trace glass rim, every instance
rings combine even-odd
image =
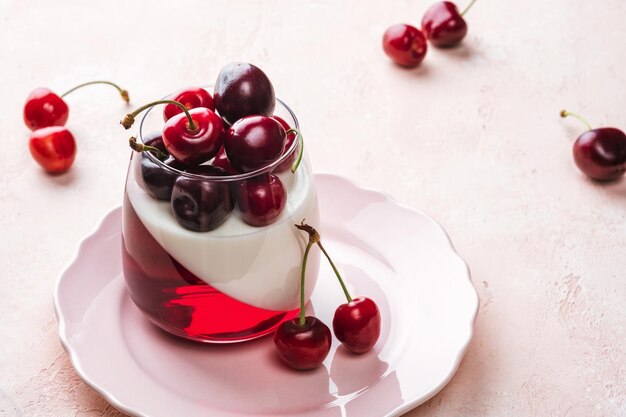
[[[214,175],[196,174],[179,170],[168,165],[161,161],[151,151],[142,152],[142,156],[148,157],[151,161],[167,171],[174,174],[192,179],[203,180],[208,180],[218,182],[225,182],[240,181],[255,177],[265,173],[270,172],[292,156],[293,152],[295,152],[301,140],[294,140],[289,149],[274,162],[252,171],[239,174],[219,176]],[[294,129],[300,130],[298,119],[295,114],[287,104],[278,98],[275,101],[285,108],[294,121]],[[147,117],[156,107],[156,106],[150,108],[146,111],[141,119],[139,126],[138,139],[143,145],[143,127]],[[171,96],[171,94],[164,97],[163,100]],[[133,151],[133,154],[137,152]],[[200,87],[206,89],[205,87]]]

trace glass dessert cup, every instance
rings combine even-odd
[[[313,175],[306,152],[295,174],[288,169],[289,163],[297,155],[299,143],[295,141],[280,159],[266,167],[244,174],[221,176],[186,173],[166,165],[149,152],[132,154],[128,170],[123,206],[122,239],[123,268],[127,289],[133,301],[153,323],[170,333],[184,338],[207,343],[228,343],[250,340],[272,332],[283,320],[293,318],[299,311],[300,270],[302,258],[308,237],[293,226],[305,219],[316,228],[320,223]],[[174,217],[170,200],[159,200],[144,178],[141,160],[145,158],[174,178],[182,177],[189,181],[201,181],[223,191],[232,209],[224,221],[210,231],[198,232],[183,227]],[[254,227],[245,222],[237,202],[241,183],[270,174],[277,175],[286,190],[286,204],[278,218],[268,226]],[[162,129],[163,123],[161,108],[147,112],[141,121],[138,137],[140,143],[151,132]],[[319,266],[319,251],[311,251],[308,261],[305,294],[307,301],[316,283]],[[275,113],[293,127],[299,129],[298,121],[292,111],[278,99]]]

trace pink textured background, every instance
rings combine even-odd
[[[28,133],[21,120],[21,106],[30,89],[43,84],[61,92],[79,82],[102,77],[118,81],[130,90],[133,104],[141,104],[187,84],[213,82],[221,66],[236,59],[258,64],[272,77],[277,93],[298,112],[315,170],[336,173],[386,191],[399,200],[434,215],[449,232],[460,254],[469,262],[482,301],[474,339],[456,377],[439,395],[406,416],[483,417],[515,416],[597,417],[626,415],[626,278],[626,182],[600,186],[585,179],[573,165],[570,146],[582,127],[573,120],[561,121],[557,115],[562,106],[585,113],[594,125],[612,124],[626,128],[626,24],[626,3],[622,0],[576,1],[479,1],[468,17],[470,33],[463,47],[451,51],[430,50],[424,65],[410,72],[391,65],[382,52],[379,41],[386,26],[399,22],[418,23],[430,0],[405,0],[392,2],[311,0],[307,1],[110,1],[106,6],[79,0],[49,2],[6,0],[0,2],[0,54],[2,58],[0,216],[2,266],[0,273],[0,416],[119,417],[117,412],[77,378],[58,340],[52,301],[53,284],[83,238],[109,210],[120,204],[129,150],[125,146],[126,135],[116,123],[127,108],[104,86],[78,92],[67,100],[72,108],[69,124],[80,146],[76,163],[69,175],[48,177],[32,161],[26,148]]]

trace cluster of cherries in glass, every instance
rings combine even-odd
[[[426,12],[422,19],[422,30],[408,24],[397,24],[388,28],[383,35],[383,50],[396,64],[407,67],[414,67],[420,64],[426,56],[427,50],[427,40],[436,47],[445,48],[459,45],[467,34],[467,25],[464,16],[476,0],[472,0],[465,10],[460,12],[455,4],[449,1],[444,1],[433,4]]]
[[[331,330],[317,317],[305,315],[305,299],[304,292],[307,261],[309,253],[313,245],[317,245],[330,264],[340,284],[347,299],[347,303],[342,304],[336,309],[332,324],[334,334],[348,351],[359,354],[369,351],[376,343],[380,335],[381,321],[380,312],[375,302],[367,297],[352,298],[336,266],[321,242],[321,237],[318,231],[303,221],[297,228],[308,233],[309,239],[303,257],[301,271],[300,296],[300,313],[298,317],[282,322],[277,329],[274,335],[274,341],[279,357],[289,366],[298,370],[306,370],[313,369],[321,365],[329,353],[332,341]]]
[[[565,110],[560,111],[561,118],[571,116],[576,118],[582,122],[588,129],[577,138],[573,146],[573,152],[574,160],[579,169],[588,177],[593,180],[600,181],[610,181],[615,180],[623,176],[626,171],[626,134],[622,131],[616,128],[610,127],[605,127],[593,129],[586,119],[579,115]]]
[[[232,63],[221,69],[212,95],[202,87],[185,87],[166,99],[147,104],[127,115],[120,123],[126,128],[130,128],[139,113],[157,104],[166,104],[163,110],[164,126],[162,130],[145,135],[141,144],[133,137],[130,141],[131,147],[138,152],[148,152],[153,155],[142,155],[141,170],[147,193],[156,199],[170,202],[173,215],[179,223],[188,230],[203,232],[213,230],[225,222],[237,204],[245,222],[256,227],[266,226],[278,219],[286,204],[286,190],[277,174],[291,168],[294,172],[299,161],[298,144],[294,144],[298,135],[285,120],[273,114],[276,102],[273,86],[264,72],[254,65],[245,63]],[[237,181],[219,180],[223,177],[254,172],[258,170],[259,174]],[[264,169],[277,162],[281,157],[285,158],[270,173]]]
[[[47,88],[37,88],[31,92],[27,98],[23,111],[23,118],[26,125],[32,132],[29,141],[29,149],[34,159],[43,169],[52,174],[60,174],[66,172],[73,164],[76,153],[76,141],[70,130],[65,127],[69,114],[69,107],[63,98],[74,91],[86,86],[96,84],[107,84],[116,88],[125,102],[129,102],[128,92],[117,85],[108,81],[92,81],[78,85],[60,96]]]

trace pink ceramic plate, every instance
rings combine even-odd
[[[455,252],[444,230],[428,216],[399,204],[379,192],[359,187],[337,176],[316,175],[322,221],[321,232],[327,248],[342,271],[354,295],[366,295],[376,300],[381,309],[383,326],[380,340],[372,352],[358,356],[347,353],[336,340],[323,366],[311,372],[292,371],[281,364],[275,354],[271,337],[234,345],[207,345],[183,341],[162,332],[144,318],[126,294],[121,272],[120,226],[122,210],[116,209],[105,218],[97,231],[82,243],[77,257],[58,281],[55,297],[61,340],[81,378],[119,409],[133,416],[152,417],[219,417],[274,416],[365,417],[398,416],[430,398],[442,388],[453,375],[471,338],[478,302],[466,264]],[[335,307],[343,302],[341,290],[331,270],[322,262],[321,274],[309,308],[326,323],[330,325]]]

